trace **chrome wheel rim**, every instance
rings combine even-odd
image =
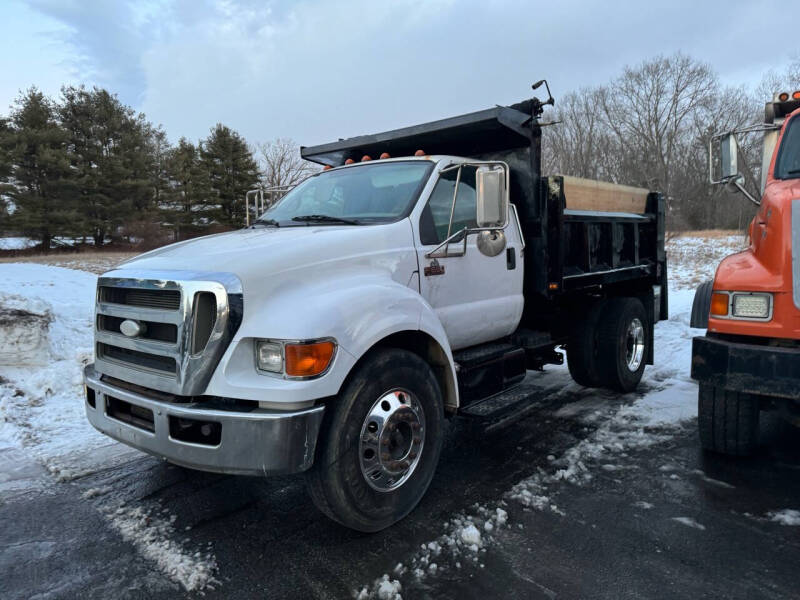
[[[638,370],[642,362],[645,348],[645,339],[644,328],[641,321],[635,317],[630,323],[627,331],[626,340],[626,357],[627,365],[630,371],[634,372]]]
[[[372,405],[363,422],[359,440],[359,458],[362,475],[370,487],[381,492],[388,492],[397,489],[409,479],[419,463],[424,444],[425,430],[425,420],[423,408],[415,396],[405,389],[395,389],[383,395]]]

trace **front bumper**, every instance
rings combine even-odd
[[[800,400],[800,350],[787,348],[732,342],[712,337],[703,336],[693,338],[691,377],[703,383],[735,391],[784,398],[796,401]]]
[[[99,431],[123,443],[176,464],[200,470],[230,474],[263,475],[301,472],[312,466],[317,437],[324,412],[324,406],[316,406],[306,410],[281,412],[258,409],[249,412],[203,408],[201,404],[178,404],[154,400],[137,393],[102,382],[93,365],[88,365],[84,372],[84,381],[91,395],[85,399],[88,420]],[[207,424],[217,432],[219,439],[210,444],[176,439],[172,434],[175,430],[177,419]],[[111,412],[121,405],[138,417],[122,420],[109,411],[113,405]]]

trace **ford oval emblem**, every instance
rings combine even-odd
[[[130,337],[136,337],[142,333],[142,326],[137,321],[126,319],[120,325],[119,329],[125,336]]]

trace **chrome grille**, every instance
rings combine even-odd
[[[181,295],[179,290],[160,290],[138,289],[122,288],[101,286],[99,295],[102,301],[118,304],[167,310],[178,310],[180,306]]]
[[[241,319],[241,285],[233,275],[224,273],[197,273],[177,271],[148,272],[122,269],[108,273],[98,280],[95,339],[96,360],[95,369],[101,374],[172,394],[189,396],[203,394],[213,372]],[[119,328],[125,320],[134,320],[141,330],[133,337],[124,336]]]

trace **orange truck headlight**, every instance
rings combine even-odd
[[[710,313],[713,316],[721,316],[725,317],[728,316],[729,310],[729,294],[716,292],[712,294]]]

